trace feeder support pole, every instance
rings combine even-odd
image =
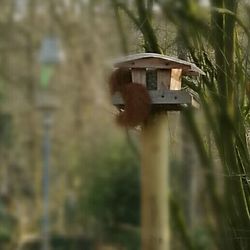
[[[141,171],[141,197],[142,213],[141,218],[142,250],[170,250],[169,206],[168,204],[169,184],[168,176],[169,174],[169,136],[167,112],[163,112],[152,115],[142,129],[141,140],[142,151],[141,152],[141,162],[142,166]]]

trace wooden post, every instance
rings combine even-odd
[[[141,176],[142,216],[141,218],[142,250],[169,250],[170,248],[169,238],[170,240],[168,195],[169,191],[168,171],[169,167],[169,146],[168,123],[167,112],[153,115],[143,127],[141,137],[142,148],[141,157],[142,166],[141,171],[142,172]]]

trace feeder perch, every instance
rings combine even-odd
[[[132,77],[132,82],[142,84],[148,89],[152,102],[152,106],[153,110],[171,110],[175,111],[180,110],[185,106],[192,106],[197,107],[199,105],[192,94],[181,88],[181,80],[182,76],[193,76],[204,75],[204,72],[194,64],[183,60],[159,54],[151,53],[141,53],[124,57],[115,61],[114,66],[116,68],[130,69]],[[111,98],[114,105],[121,108],[125,105],[120,94],[118,92]]]

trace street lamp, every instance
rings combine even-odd
[[[58,102],[55,97],[49,91],[48,86],[54,70],[54,67],[59,64],[62,60],[62,51],[60,50],[59,41],[58,37],[52,35],[48,35],[43,39],[41,47],[39,54],[39,61],[41,65],[40,85],[37,97],[37,107],[42,111],[43,117],[43,180],[42,184],[43,194],[43,207],[42,230],[42,250],[49,250],[50,246],[49,242],[50,238],[49,231],[50,231],[49,214],[49,173],[50,165],[51,147],[51,143],[50,132],[53,120],[52,118],[52,114],[55,109],[58,108]]]

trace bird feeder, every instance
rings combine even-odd
[[[183,76],[197,76],[205,73],[194,64],[183,60],[159,54],[151,53],[141,53],[139,54],[130,55],[117,60],[114,64],[114,68],[119,68],[130,69],[133,83],[140,83],[146,87],[152,100],[152,110],[170,110],[174,111],[181,110],[185,106],[197,106],[197,103],[193,95],[182,89],[181,80]],[[115,106],[122,108],[124,105],[123,99],[118,92],[112,96],[112,101]]]
[[[166,112],[158,112],[154,115],[149,117],[147,121],[142,125],[141,134],[141,234],[142,244],[141,249],[146,250],[166,250],[170,249],[169,210],[167,199],[170,187],[169,182],[169,160],[170,136],[167,128],[168,124],[168,118]],[[176,111],[180,110],[185,106],[196,106],[195,98],[188,92],[182,89],[181,82],[183,76],[197,76],[205,73],[195,65],[189,62],[170,57],[163,55],[151,53],[143,53],[124,57],[114,63],[115,68],[128,70],[131,72],[132,84],[135,83],[144,85],[149,94],[151,99],[151,111]],[[119,92],[112,96],[112,103],[119,108],[123,108],[125,102]]]

